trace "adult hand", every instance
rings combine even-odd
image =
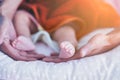
[[[88,41],[88,43],[82,47],[79,51],[81,53],[81,57],[85,57],[94,55],[102,53],[108,51],[117,46],[117,44],[116,43],[112,43],[114,42],[110,40],[112,40],[110,36],[106,34],[98,34],[94,36]]]
[[[117,45],[113,45],[110,41],[109,37],[107,35],[103,34],[98,34],[94,36],[88,41],[88,43],[82,47],[77,51],[76,50],[76,54],[75,55],[71,57],[66,59],[62,59],[57,56],[46,57],[42,59],[44,60],[42,61],[51,62],[56,62],[54,63],[65,62],[71,60],[81,59],[81,58],[94,55],[107,51],[115,47]]]
[[[12,47],[9,40],[7,39],[5,39],[1,46],[1,50],[6,54],[12,58],[16,60],[28,61],[32,61],[43,58],[44,57],[46,57],[44,55],[36,54],[37,53],[32,53],[22,52]]]
[[[72,56],[73,57],[67,58],[60,58],[57,56],[52,56],[43,58],[43,61],[48,62],[52,62],[56,63],[65,62],[72,60],[74,60],[82,58],[80,52],[78,51],[79,52],[75,52],[77,53]]]
[[[116,28],[114,28],[114,30],[107,34],[98,34],[94,36],[94,37],[90,39],[86,45],[81,48],[80,52],[82,53],[82,57],[89,56],[101,53],[108,51],[114,48],[120,44],[120,35],[119,37],[120,33],[120,28],[118,27]]]

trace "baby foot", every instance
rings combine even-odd
[[[62,58],[68,58],[73,56],[75,52],[75,48],[70,42],[66,41],[62,42],[60,45],[60,50],[61,48],[59,57]]]
[[[17,49],[19,50],[26,51],[30,51],[35,50],[35,46],[30,39],[23,36],[21,36],[17,38],[12,42],[12,46]]]

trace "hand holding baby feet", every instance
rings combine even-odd
[[[19,37],[15,39],[12,43],[13,47],[19,50],[26,51],[30,51],[35,50],[35,46],[32,41],[28,38],[23,36],[19,36]]]
[[[60,46],[60,53],[59,58],[68,58],[73,56],[75,52],[75,47],[72,45],[73,44],[68,41],[65,41],[61,43]]]

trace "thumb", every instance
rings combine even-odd
[[[81,57],[89,56],[92,52],[92,51],[96,49],[96,47],[93,43],[89,42],[81,48]]]

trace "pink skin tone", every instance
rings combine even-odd
[[[19,36],[19,37],[15,39],[12,43],[13,47],[21,51],[31,51],[35,50],[35,46],[31,40],[30,39],[23,36]]]
[[[5,28],[5,25],[11,29],[9,30],[13,29],[13,26],[11,26],[7,25],[6,22],[9,22],[9,20],[11,24],[12,23],[13,17],[19,5],[21,4],[22,0],[11,0],[13,1],[9,0],[4,0],[4,3],[1,7],[1,12],[3,16],[7,18],[6,20],[8,21],[4,21],[6,23],[4,25],[3,23],[4,27],[3,26],[1,30],[0,28],[0,35],[1,37],[0,36],[1,40],[0,38],[1,46],[1,50],[7,54],[7,55],[16,60],[31,61],[38,59],[37,55],[38,56],[40,57],[38,58],[40,58],[44,57],[39,55],[35,54],[32,54],[24,53],[24,55],[21,55],[21,52],[16,49],[12,47],[9,39],[4,40],[4,36],[5,35],[1,34],[2,33],[7,31],[3,31],[7,29],[8,28]],[[13,4],[14,1],[14,6]]]
[[[12,27],[13,25],[10,20],[4,17],[4,19],[2,20],[4,20],[0,30],[0,32],[1,38],[0,36],[1,40],[0,38],[0,44],[2,44],[4,40],[4,39],[8,39],[13,40],[16,38],[16,34],[14,28]],[[10,26],[10,27],[9,28],[9,26]]]
[[[14,5],[11,5],[12,3],[11,0],[5,0],[4,5],[1,6],[2,13],[6,17],[11,20],[13,19],[13,17],[16,12],[16,11],[18,7],[21,3],[23,0],[13,0],[15,4]],[[16,50],[19,50],[19,48],[21,48],[21,50],[23,50],[23,48],[22,48],[24,44],[21,45],[22,47],[20,47],[18,48],[19,45],[18,46],[19,42],[21,43],[21,42],[24,43],[23,40],[20,38],[19,37],[15,39],[15,41],[14,40],[12,44],[13,46],[12,46],[8,43],[5,46],[3,46],[3,50],[7,47],[8,44],[10,47],[13,48],[13,49],[10,50],[9,48],[7,48],[8,49],[8,53],[11,53],[11,55],[10,54],[8,54],[9,56],[14,55],[14,57],[11,57],[17,60],[23,60],[23,59],[20,59],[20,58],[18,59],[17,58],[20,57],[20,56],[17,57],[14,55],[14,53]],[[61,53],[66,52],[69,53],[69,47],[68,50],[67,50],[63,48],[63,50],[61,50]],[[4,30],[0,30],[4,32]],[[71,56],[74,54],[72,53],[72,55],[70,54]],[[70,46],[72,45],[70,44]],[[69,55],[68,57],[70,57]],[[69,46],[69,43],[68,46]],[[4,50],[7,51],[7,50]],[[24,48],[24,49],[26,49]],[[9,7],[9,8],[8,8]],[[30,17],[30,16],[29,16]],[[32,18],[31,18],[32,19]],[[33,20],[34,21],[34,20]],[[35,23],[36,24],[36,23]],[[20,26],[21,27],[21,26]],[[24,36],[24,35],[23,35]],[[29,37],[29,36],[28,36]],[[30,41],[29,41],[30,42]],[[29,45],[29,44],[28,44]],[[66,44],[65,44],[66,45]],[[62,48],[62,47],[61,48]],[[73,48],[73,47],[72,47]],[[11,51],[12,50],[12,51]],[[17,53],[18,54],[18,53]],[[61,57],[61,56],[60,56]],[[64,57],[63,58],[64,58]]]
[[[31,42],[32,41],[27,38],[23,36],[19,36],[19,37],[15,39],[12,43],[12,46],[17,49],[21,51],[34,51],[35,49],[35,45]],[[63,41],[60,45],[61,50],[60,53],[59,58],[68,58],[73,56],[75,52],[75,48],[70,42],[66,41],[64,43]]]
[[[65,41],[61,43],[60,46],[61,51],[60,52],[59,58],[67,58],[72,57],[75,53],[75,48],[69,41]]]
[[[32,30],[33,32],[37,31],[34,29],[36,25],[39,26],[38,23],[28,12],[21,10],[22,11],[18,11],[15,16],[14,20],[15,24],[15,28],[17,33],[19,37],[16,39],[15,40],[13,43],[13,45],[16,49],[21,50],[29,50],[29,51],[35,48],[33,43],[32,42],[30,38]],[[75,44],[77,41],[75,37],[74,29],[70,28],[72,27],[65,26],[64,27],[59,29],[60,30],[55,31],[55,34],[53,34],[53,39],[57,41],[60,46],[60,53],[59,58],[68,58],[73,56],[75,52],[75,50],[76,44]],[[28,46],[32,46],[30,47],[28,49]],[[67,32],[65,31],[67,28]],[[29,26],[32,25],[34,26]],[[21,24],[23,25],[20,25]],[[72,37],[69,37],[70,36]]]
[[[49,62],[56,62],[54,63],[65,62],[71,60],[79,59],[82,58],[95,55],[108,51],[114,48],[120,44],[120,35],[119,37],[120,33],[120,29],[118,28],[117,28],[111,32],[107,34],[98,34],[93,37],[89,40],[87,44],[82,47],[76,52],[74,56],[71,57],[66,59],[62,59],[57,56],[46,57],[42,60],[44,61]]]
[[[4,1],[4,5],[1,8],[2,9],[2,13],[3,15],[11,20],[13,19],[14,14],[15,14],[18,7],[21,3],[23,0],[14,0],[11,2],[11,0],[6,0]],[[60,54],[62,53],[68,53],[69,55],[68,57],[72,56],[74,53],[71,53],[71,51],[70,50],[71,48],[73,48],[73,50],[74,50],[74,47],[71,47],[71,44],[70,44],[70,49],[66,47],[63,48],[63,49],[61,49],[61,51]],[[18,46],[19,43],[17,44],[16,42],[18,42],[19,40],[17,41],[17,38],[14,43],[16,43],[14,46],[15,47],[15,45]],[[32,18],[32,17],[29,16],[29,18],[31,18],[36,25],[37,23],[35,23],[35,21]],[[20,38],[21,41],[20,42],[24,42]],[[64,56],[63,57],[60,55],[60,57],[64,58]],[[12,2],[14,2],[15,4],[13,5],[13,3]],[[74,45],[73,41],[72,44]],[[65,49],[64,48],[67,48],[67,50]],[[74,52],[74,51],[72,51],[72,52]],[[67,55],[66,58],[67,58]],[[69,46],[69,44],[68,45]],[[12,4],[12,5],[11,4]],[[28,15],[28,14],[27,14]],[[20,26],[21,27],[21,26]],[[24,35],[23,35],[24,36]],[[71,41],[70,41],[71,42]],[[65,44],[66,45],[66,44]],[[17,47],[16,47],[17,48]],[[62,47],[61,48],[62,48]],[[70,54],[69,53],[70,53]]]
[[[34,51],[35,50],[35,46],[30,39],[23,36],[19,36],[19,37],[15,39],[12,43],[12,46],[17,49],[21,51]],[[61,51],[60,52],[59,58],[68,58],[73,56],[75,52],[75,48],[70,42],[66,41],[65,41],[61,43],[60,46]]]
[[[44,57],[44,55],[39,55],[35,53],[32,53],[28,54],[27,52],[18,50],[16,49],[12,46],[11,45],[11,41],[13,41],[16,37],[16,33],[11,22],[8,18],[5,18],[1,27],[0,32],[0,34],[1,38],[0,36],[1,48],[3,52],[4,52],[9,56],[16,60],[18,60],[31,61],[39,59]]]
[[[88,56],[88,53],[95,52],[96,52],[96,51],[95,47],[98,46],[99,46],[99,50],[101,46],[101,49],[103,47],[111,45],[110,44],[110,42],[108,40],[108,36],[104,34],[98,34],[96,35],[88,42],[89,43],[82,47],[84,48],[80,51],[82,52],[81,57],[85,57],[87,54]],[[89,54],[90,55],[91,55],[93,54]]]
[[[68,58],[59,58],[59,56],[55,56],[47,57],[43,58],[43,61],[52,62],[63,62],[71,60],[79,59],[83,57],[81,56],[85,56],[85,57],[98,54],[106,51],[110,50],[120,44],[120,29],[118,28],[115,29],[115,30],[108,34],[104,35],[103,34],[101,35],[97,35],[90,39],[86,45],[85,45],[77,51],[75,53],[72,57]],[[19,52],[19,51],[12,47],[10,44],[9,39],[8,41],[6,40],[2,45],[2,47],[1,45],[3,51],[6,51],[6,54],[10,56],[14,59],[19,60],[29,61],[37,59],[38,58],[33,57],[33,54],[32,57],[29,53],[28,55],[27,53],[21,56],[21,54],[17,52]],[[4,16],[8,18],[12,21],[14,15],[16,11],[16,10],[20,4],[23,0],[3,0],[5,1],[3,6],[0,8],[3,10],[2,13]],[[73,42],[71,40],[71,43],[75,46]],[[104,44],[101,46],[97,46],[99,45],[103,44],[102,43]],[[60,40],[59,37],[57,41]],[[97,44],[95,43],[94,42],[94,41],[98,43]],[[54,35],[54,37],[57,37],[57,36]],[[61,41],[57,42],[60,43],[61,43]],[[5,32],[2,30],[1,30],[1,31]],[[2,41],[4,39],[3,37]],[[104,45],[105,42],[106,45]],[[14,6],[13,4],[14,1]],[[61,31],[60,33],[62,33]],[[65,35],[64,37],[66,37]],[[56,39],[58,38],[54,38]],[[101,40],[99,40],[100,38]],[[98,42],[100,41],[100,43]],[[34,56],[36,56],[35,54]],[[103,38],[104,37],[106,38]],[[91,46],[88,46],[89,45]]]
[[[119,26],[118,28],[114,28],[116,29],[111,32],[107,34],[98,34],[93,37],[94,38],[91,38],[87,44],[81,48],[81,52],[83,55],[83,57],[88,56],[89,56],[97,54],[108,51],[114,48],[120,44],[120,38],[119,34],[120,36],[120,31]]]
[[[10,21],[6,19],[3,23],[3,25],[1,26],[1,39],[0,40],[1,45],[4,40],[4,39],[9,39],[9,40],[13,41],[12,44],[13,44],[13,47],[18,48],[18,50],[21,50],[21,51],[30,51],[30,50],[34,50],[35,49],[35,46],[33,45],[32,42],[31,43],[30,40],[24,37],[21,36],[21,37],[16,38],[16,33],[12,26],[13,26],[12,23],[10,23]],[[16,45],[15,44],[17,40],[19,40],[23,42]],[[8,25],[12,27],[8,27]],[[15,40],[14,39],[15,39]],[[14,41],[13,40],[14,40]],[[22,45],[21,45],[22,44]],[[26,44],[27,44],[27,45]],[[16,46],[16,47],[15,46]],[[20,47],[20,48],[19,48]]]

